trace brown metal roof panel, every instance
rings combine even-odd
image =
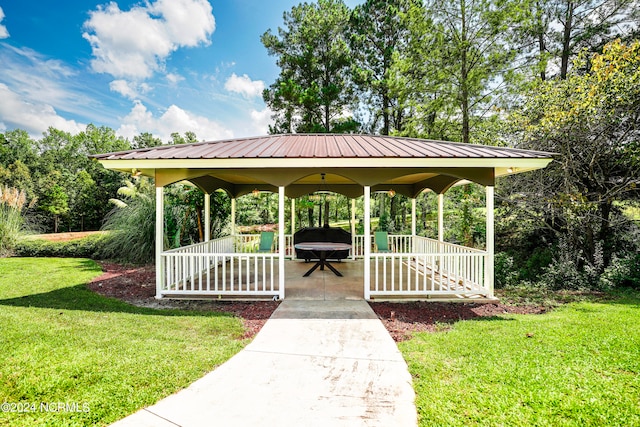
[[[503,147],[493,147],[483,146],[474,144],[469,146],[468,150],[474,153],[479,157],[504,158],[521,157],[519,154],[512,151],[503,149]]]
[[[470,144],[464,147],[469,153],[475,157],[487,157],[491,158],[510,157],[512,156],[512,153],[499,147],[492,147],[475,144]]]
[[[315,149],[313,157],[323,158],[328,156],[327,148],[325,138],[322,136],[316,135],[312,137],[314,144]]]
[[[293,153],[295,158],[310,158],[314,157],[315,143],[311,137],[307,138],[303,138],[299,135],[293,135],[289,138],[289,144],[291,144],[293,148]]]
[[[190,148],[185,147],[184,152],[180,154],[183,155],[187,158],[192,159],[199,159],[208,158],[208,157],[212,151],[212,144],[198,144],[200,145],[189,147]]]
[[[248,153],[244,154],[243,157],[247,157],[252,156],[258,158],[268,158],[273,157],[274,153],[278,150],[278,147],[272,147],[274,140],[271,138],[257,138],[251,147],[247,147]]]
[[[398,139],[395,143],[401,144],[401,148],[405,153],[406,156],[413,157],[439,157],[442,155],[442,151],[438,147],[436,144],[431,143],[431,141],[420,140],[412,138],[410,139]]]
[[[348,138],[343,135],[336,135],[335,139],[341,153],[341,156],[351,158],[356,157],[356,153],[352,147],[357,144],[352,142],[353,136]]]
[[[420,157],[429,158],[435,158],[442,157],[443,154],[441,150],[438,149],[438,146],[430,141],[425,141],[422,143],[416,142],[415,148],[420,150]]]
[[[216,158],[220,148],[219,148],[218,144],[212,143],[210,144],[204,145],[201,152],[200,153],[201,158],[206,159],[211,159]]]
[[[341,143],[336,136],[331,136],[326,138],[326,145],[327,151],[329,156],[333,158],[339,158],[344,157],[342,148],[341,147]]]
[[[348,137],[345,137],[345,141],[348,145],[350,150],[353,152],[353,156],[357,158],[364,157],[370,157],[369,153],[365,147],[366,145],[363,135],[352,135],[354,136],[349,135]]]
[[[288,139],[282,135],[276,135],[272,136],[263,138],[271,143],[270,144],[271,150],[274,150],[273,154],[269,154],[273,157],[281,158],[296,157],[295,148],[293,144],[289,143]]]
[[[159,153],[158,152],[159,156],[156,158],[165,159],[181,159],[188,158],[187,156],[189,152],[193,147],[186,145],[180,145],[178,146],[172,146],[172,148]]]
[[[384,144],[386,149],[390,151],[394,156],[399,157],[419,157],[420,153],[411,147],[412,142],[410,139],[391,137],[384,137],[380,139]]]
[[[405,157],[399,153],[403,151],[392,142],[393,138],[385,137],[383,136],[378,138],[369,138],[369,141],[371,141],[372,149],[380,153],[380,156],[385,157],[390,156],[399,157]]]
[[[461,143],[453,143],[451,144],[446,144],[446,146],[442,144],[443,149],[447,150],[452,153],[454,157],[465,158],[491,158],[495,157],[495,151],[489,150],[485,151],[479,150],[477,145]]]
[[[458,158],[467,158],[482,157],[472,151],[467,144],[463,145],[453,144],[439,144],[439,149],[444,153],[448,153],[449,157]]]
[[[224,141],[218,142],[214,144],[214,150],[210,154],[211,158],[228,158],[237,157],[238,153],[238,148],[239,142],[236,140],[231,140],[229,141]]]
[[[275,143],[279,146],[278,153],[277,153],[279,157],[286,158],[293,158],[300,157],[300,147],[291,140],[285,138],[279,137],[274,139]]]
[[[256,150],[259,158],[279,158],[284,157],[285,150],[283,146],[283,142],[277,138],[271,137],[265,137],[257,139],[257,145]]]
[[[156,159],[161,158],[163,154],[165,154],[169,149],[165,147],[160,147],[162,148],[158,148],[144,151],[145,152],[132,153],[132,156],[126,155],[121,158],[125,159]]]
[[[424,157],[433,158],[453,157],[454,153],[450,151],[445,148],[440,144],[435,142],[429,141],[422,144],[422,152]]]
[[[361,146],[365,150],[365,155],[360,157],[384,157],[384,153],[388,152],[382,144],[375,138],[365,135],[359,135],[358,140]]]
[[[309,156],[313,149],[312,145],[309,140],[292,135],[291,136],[287,135],[288,136],[283,137],[281,141],[286,150],[286,155],[290,158],[300,158]]]
[[[430,153],[429,150],[424,149],[428,146],[423,142],[415,139],[401,138],[389,138],[389,143],[394,145],[398,151],[398,154],[402,157],[428,157]]]
[[[395,157],[406,157],[402,149],[396,146],[392,143],[390,138],[381,137],[383,138],[375,138],[371,139],[373,143],[373,148],[380,153],[377,157],[388,157],[386,156]]]
[[[264,157],[260,154],[263,148],[262,145],[263,139],[253,139],[255,140],[238,142],[229,147],[224,153],[226,157],[235,158],[259,158]]]
[[[496,157],[497,152],[494,150],[483,150],[480,146],[472,144],[467,144],[463,146],[458,145],[452,146],[452,149],[457,150],[464,152],[466,157],[472,157],[476,158],[485,157],[489,157],[491,158]]]
[[[280,138],[268,137],[270,138],[262,138],[260,144],[260,157],[281,158],[287,157],[287,153],[288,149],[287,144]]]
[[[434,153],[434,157],[439,158],[455,158],[460,154],[448,147],[450,146],[435,141],[429,145],[432,149]]]

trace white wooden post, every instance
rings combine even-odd
[[[486,189],[486,250],[487,254],[485,260],[485,288],[489,290],[489,296],[493,298],[494,292],[494,253],[495,249],[494,226],[494,186],[487,186]]]
[[[233,196],[231,199],[231,235],[234,236],[236,235],[236,200]]]
[[[290,244],[293,245],[289,248],[287,248],[292,259],[294,259],[293,236],[295,234],[296,226],[296,202],[295,204],[296,199],[292,197],[291,202],[291,237]]]
[[[210,209],[210,194],[205,192],[204,197],[204,214],[205,220],[204,241],[207,242],[210,240],[210,225],[211,217],[210,219],[211,214]]]
[[[371,186],[364,186],[364,300],[370,300],[370,274],[371,258],[370,260],[371,252],[371,236],[370,205]]]
[[[284,270],[285,262],[285,186],[279,186],[279,196],[278,200],[279,208],[278,207],[279,215],[279,262],[278,260],[279,268],[279,297],[282,301],[285,297],[285,268]]]
[[[296,223],[295,222],[296,218],[295,211],[295,198],[292,198],[291,201],[291,234],[293,235],[295,232]]]
[[[411,243],[412,249],[410,250],[414,253],[416,252],[416,248],[417,222],[417,214],[416,216],[417,207],[416,198],[412,198],[411,201],[411,233],[412,237],[411,239],[412,245]]]
[[[355,211],[356,203],[355,199],[351,199],[351,225],[352,247],[352,260],[356,260],[356,226],[355,222],[356,218]]]
[[[156,285],[156,293],[155,297],[158,299],[162,298],[162,290],[164,282],[165,270],[162,255],[164,248],[163,244],[164,240],[164,187],[156,187],[156,203],[155,246]]]
[[[438,241],[443,243],[444,239],[444,226],[443,222],[444,200],[444,194],[440,193],[439,195],[438,193],[438,213],[437,211],[438,219]]]

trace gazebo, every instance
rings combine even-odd
[[[93,156],[106,168],[155,178],[156,192],[156,298],[286,298],[285,261],[293,257],[293,221],[290,235],[285,228],[285,197],[291,198],[292,210],[296,199],[322,188],[352,198],[364,197],[364,234],[356,235],[352,225],[352,258],[363,258],[363,299],[384,298],[438,299],[451,298],[493,298],[494,230],[494,185],[497,177],[543,168],[552,161],[552,153],[519,149],[400,137],[353,134],[286,134],[224,140],[181,145],[169,145]],[[476,182],[486,188],[486,249],[482,250],[444,242],[443,194],[454,185],[464,181]],[[164,220],[164,186],[187,180],[202,190],[205,196],[205,242],[166,251],[163,246]],[[279,228],[273,251],[269,252],[254,251],[253,236],[238,235],[235,231],[236,198],[257,191],[270,191],[278,194]],[[412,235],[388,236],[391,251],[377,251],[372,239],[370,198],[372,193],[392,190],[411,199]],[[438,195],[438,240],[416,235],[416,197],[427,188]],[[210,240],[210,193],[223,189],[231,198],[232,235]]]

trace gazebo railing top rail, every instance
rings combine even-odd
[[[408,235],[388,235],[391,253],[447,254],[464,253],[485,253],[486,251],[452,243],[439,241],[428,237]],[[162,253],[166,254],[191,253],[252,253],[256,251],[260,236],[259,234],[238,234],[225,236],[205,242],[201,242],[178,248],[167,250]],[[364,256],[364,235],[355,235],[353,251],[358,258]],[[293,237],[291,234],[285,234],[285,241],[286,246],[285,255],[292,254]],[[277,238],[274,242],[273,253],[277,254],[278,248]],[[373,235],[370,243],[373,248]],[[377,253],[373,249],[371,253]]]

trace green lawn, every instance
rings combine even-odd
[[[105,425],[182,388],[231,357],[247,343],[238,340],[242,333],[241,320],[221,314],[141,309],[91,293],[83,285],[101,272],[93,261],[77,259],[0,259],[0,403],[10,403],[0,411],[0,425],[15,426],[50,425]],[[414,338],[399,345],[412,372],[421,426],[579,426],[640,425],[640,293],[627,293],[611,301],[570,303],[544,315],[510,315],[459,322],[445,332],[416,334]],[[57,404],[68,405],[61,411]]]
[[[241,320],[225,314],[143,309],[97,295],[86,289],[84,284],[101,273],[100,268],[91,260],[46,258],[10,258],[0,260],[0,403],[7,402],[0,412],[0,425],[15,426],[49,425],[54,426],[77,425],[103,425],[113,422],[186,386],[238,352],[247,343],[239,340],[243,332]]]
[[[630,293],[611,302],[582,302],[569,304],[544,315],[505,315],[493,318],[458,322],[448,332],[418,334],[411,340],[400,344],[400,348],[409,365],[417,395],[420,426],[640,426],[640,295]]]

